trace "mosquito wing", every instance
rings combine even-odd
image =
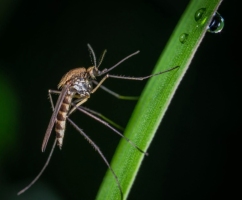
[[[56,118],[62,103],[65,97],[68,90],[68,86],[63,86],[63,88],[59,96],[53,112],[46,132],[44,138],[42,145],[42,152],[46,151],[45,150],[50,136],[54,125],[56,121]]]

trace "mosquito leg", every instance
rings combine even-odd
[[[82,130],[70,119],[68,118],[73,111],[80,108],[78,108],[78,107],[85,102],[88,98],[85,99],[77,104],[75,106],[69,113],[67,119],[74,127],[75,128],[76,128],[78,132],[83,135],[86,140],[91,144],[100,155],[112,173],[115,178],[117,184],[121,195],[121,199],[123,199],[123,193],[119,182],[117,176],[114,171],[111,167],[109,163],[99,148]],[[19,192],[18,194],[20,194],[27,190],[30,186],[34,184],[41,175],[47,166],[49,162],[50,158],[52,155],[54,148],[56,144],[57,141],[56,138],[50,154],[47,161],[45,165],[41,171],[38,175],[31,183],[31,184]],[[60,94],[60,92],[58,91],[53,90],[49,90],[49,94],[50,100],[52,106],[52,110],[54,107],[53,100],[51,94]]]
[[[34,180],[27,186],[23,189],[16,194],[19,195],[23,193],[31,187],[39,178],[43,173],[48,165],[53,154],[53,152],[57,142],[57,140],[56,138],[53,144],[52,148],[46,162],[41,170]],[[54,107],[53,100],[51,94],[59,94],[62,92],[54,90],[49,90],[48,92],[51,104],[52,109],[54,112]]]
[[[59,94],[62,92],[55,90],[48,90],[48,93],[51,105],[52,109],[53,110],[54,110],[54,106],[53,99],[51,94]]]
[[[171,68],[167,70],[154,74],[148,76],[140,77],[131,77],[119,76],[107,74],[103,77],[99,83],[97,81],[96,84],[97,84],[95,88],[93,89],[91,93],[93,93],[100,87],[106,91],[107,92],[117,97],[118,96],[119,98],[119,95],[112,91],[108,89],[103,86],[102,85],[104,81],[108,78],[112,78],[128,80],[132,80],[141,81],[149,78],[155,76],[171,71],[179,67],[180,66],[176,66],[176,67]],[[103,73],[106,73],[111,70],[111,68],[105,71],[105,69]],[[94,79],[93,82],[95,83]],[[114,68],[116,66],[115,64]]]
[[[68,116],[72,114],[77,108],[87,101],[89,97],[86,97],[86,98],[82,100],[78,103],[76,104],[72,104],[73,106],[73,108],[69,111]]]
[[[116,123],[102,114],[102,113],[97,112],[88,108],[81,106],[78,107],[85,110],[86,110],[86,111],[91,113],[99,117],[113,126],[122,131],[124,131],[124,127],[121,126]]]
[[[57,90],[50,90],[52,89],[48,90],[48,93],[55,94],[60,94],[62,92]]]
[[[124,129],[124,128],[114,122],[110,119],[106,117],[100,113],[99,113],[88,108],[82,107],[84,109],[92,113],[97,116],[98,116],[114,126],[114,127],[118,128],[118,129],[123,131]],[[53,99],[51,94],[59,94],[62,92],[55,90],[50,90],[48,91],[49,93],[49,97],[52,108],[52,109],[54,108]],[[76,107],[78,107],[77,103],[76,106],[70,111],[68,115],[70,116],[71,112],[72,114],[75,109],[76,111]],[[78,101],[79,101],[79,99],[75,100]],[[82,104],[85,102],[80,103]]]
[[[33,181],[27,186],[23,189],[16,194],[19,195],[23,193],[31,187],[39,178],[43,173],[48,165],[52,156],[54,149],[56,145],[57,140],[56,138],[52,147],[51,151],[45,164],[39,173]]]
[[[55,90],[50,90],[48,91],[50,102],[52,107],[52,111],[54,109],[54,105],[53,101],[52,94],[59,94],[62,92]],[[82,101],[80,102],[79,101],[79,99],[75,100],[79,102],[76,104],[72,104],[74,105],[74,109],[73,107],[72,109],[68,114],[69,117],[71,113],[72,114],[76,109],[78,107],[82,104],[84,103],[84,102],[88,100],[86,99],[84,99],[85,101]],[[93,112],[95,112],[94,110]]]
[[[112,168],[104,155],[97,145],[91,140],[91,138],[82,131],[70,118],[67,118],[67,119],[76,130],[90,143],[99,154],[110,170],[115,178],[117,184],[121,195],[121,199],[123,199],[123,194],[120,183],[117,176]]]
[[[109,76],[107,73],[101,80],[98,84],[97,82],[97,86],[90,92],[93,93],[103,84],[103,83]]]
[[[121,133],[117,130],[108,124],[108,123],[101,119],[96,116],[95,116],[86,110],[81,107],[78,107],[77,109],[90,117],[91,117],[101,123],[108,127],[110,129],[123,138],[128,142],[134,147],[142,153],[144,153],[147,157],[148,155],[148,153],[143,151],[144,150],[142,150],[129,139],[126,137]]]
[[[110,77],[109,73],[108,75],[107,73],[101,80],[98,84],[98,82],[96,82],[97,84],[95,88],[91,91],[91,93],[95,93],[97,89],[101,86],[106,79]],[[126,78],[126,77],[125,76],[125,78]]]
[[[102,85],[99,86],[99,87],[108,93],[119,99],[126,100],[138,100],[139,98],[139,96],[124,96],[119,94],[115,92],[114,92],[106,87]],[[94,80],[92,82],[97,85],[98,85],[98,82]]]
[[[23,193],[31,187],[39,178],[43,173],[48,165],[52,156],[53,152],[57,142],[57,139],[55,139],[55,140],[50,153],[48,157],[46,162],[41,170],[34,180],[27,186],[23,189],[17,193],[19,195]],[[48,92],[51,104],[52,109],[54,112],[54,107],[53,100],[51,94],[59,94],[62,92],[54,90],[49,90]]]
[[[122,79],[128,80],[132,80],[141,81],[152,77],[155,76],[171,71],[179,67],[180,66],[175,66],[177,67],[174,67],[164,71],[162,71],[158,73],[147,76],[141,77],[129,77],[121,76],[111,75],[107,74],[105,77],[107,76],[111,78]]]

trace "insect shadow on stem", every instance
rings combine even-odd
[[[131,100],[136,100],[137,97],[119,95],[119,94],[114,92],[102,85],[107,78],[112,78],[128,80],[141,81],[176,69],[178,66],[169,69],[152,75],[141,77],[131,77],[111,75],[107,73],[112,70],[129,58],[139,53],[139,50],[129,55],[110,68],[101,70],[99,68],[107,51],[105,50],[101,56],[98,63],[97,63],[95,54],[90,44],[87,44],[90,54],[93,66],[86,68],[82,67],[73,69],[64,75],[58,85],[58,89],[62,90],[50,90],[48,91],[53,112],[45,134],[41,149],[44,153],[53,128],[55,124],[56,137],[46,162],[41,170],[34,180],[22,190],[18,192],[18,196],[29,189],[40,177],[48,165],[56,145],[61,149],[62,147],[66,124],[66,120],[90,143],[99,154],[112,173],[119,189],[122,200],[123,198],[123,192],[118,178],[111,166],[102,152],[89,136],[81,129],[69,118],[72,113],[77,110],[85,114],[101,123],[123,138],[135,148],[146,155],[149,154],[141,149],[135,144],[116,129],[113,126],[119,127],[113,122],[101,114],[82,106],[90,97],[92,93],[96,92],[96,90],[100,88],[112,95],[120,99]],[[59,96],[55,106],[52,98],[52,94],[58,94]],[[96,77],[100,76],[105,75],[100,81],[96,81]]]

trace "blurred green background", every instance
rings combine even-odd
[[[62,151],[56,148],[54,155],[45,173],[31,189],[19,197],[15,196],[17,192],[28,184],[37,174],[45,162],[54,138],[54,131],[45,153],[41,153],[41,145],[51,114],[50,104],[47,95],[48,89],[55,89],[62,76],[70,69],[81,66],[91,66],[86,44],[90,42],[98,57],[105,48],[108,52],[101,67],[106,68],[110,67],[127,55],[137,50],[141,53],[127,61],[111,73],[118,75],[142,76],[151,74],[154,65],[188,3],[188,0],[172,1],[164,0],[136,1],[63,1],[57,0],[41,1],[19,0],[0,0],[0,7],[0,199],[41,199],[94,199],[107,168],[99,156],[82,136],[68,123]],[[241,41],[239,27],[241,21],[238,17],[239,8],[235,1],[224,1],[218,10],[225,20],[225,29],[219,34],[207,33],[171,103],[163,121],[148,151],[150,155],[146,157],[128,199],[213,199],[223,197],[230,198],[241,195],[240,186],[237,182],[241,180],[241,141],[239,137],[241,130],[241,104],[240,89],[241,83],[240,52]],[[99,89],[85,105],[90,108],[102,113],[122,126],[126,125],[136,102],[118,100]],[[120,138],[94,120],[77,111],[72,118],[100,147],[110,161]],[[105,82],[105,86],[123,95],[139,95],[146,83],[110,79]]]

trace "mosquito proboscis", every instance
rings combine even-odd
[[[104,81],[108,78],[113,78],[120,79],[141,81],[145,79],[165,73],[178,68],[178,66],[169,69],[152,75],[141,77],[131,77],[112,75],[107,73],[112,70],[129,58],[139,53],[139,50],[129,55],[110,68],[106,69],[106,68],[100,71],[99,68],[106,53],[106,49],[103,53],[98,63],[97,64],[95,53],[89,43],[88,45],[88,49],[90,53],[93,64],[93,66],[86,68],[82,67],[73,69],[64,75],[58,85],[58,89],[62,90],[49,90],[49,96],[53,112],[43,140],[41,151],[44,152],[46,148],[47,144],[53,128],[55,124],[56,137],[46,162],[42,169],[36,177],[30,184],[18,192],[18,196],[27,190],[37,181],[44,171],[48,165],[56,145],[61,149],[63,142],[64,135],[66,124],[67,119],[73,127],[90,143],[99,154],[108,167],[112,173],[114,177],[118,187],[121,195],[121,199],[123,198],[123,194],[121,186],[117,176],[104,155],[99,148],[84,131],[77,126],[69,117],[74,111],[78,110],[106,126],[114,132],[119,135],[123,138],[134,147],[142,153],[148,156],[148,153],[144,151],[127,138],[120,132],[100,117],[97,112],[91,110],[82,106],[98,88],[100,88],[112,95],[118,98],[123,99],[133,100],[138,98],[134,97],[122,96],[114,92],[102,85]],[[54,105],[52,97],[52,94],[58,94],[59,96],[55,106]],[[105,75],[100,81],[96,81],[96,77]],[[92,87],[94,83],[95,87]]]

